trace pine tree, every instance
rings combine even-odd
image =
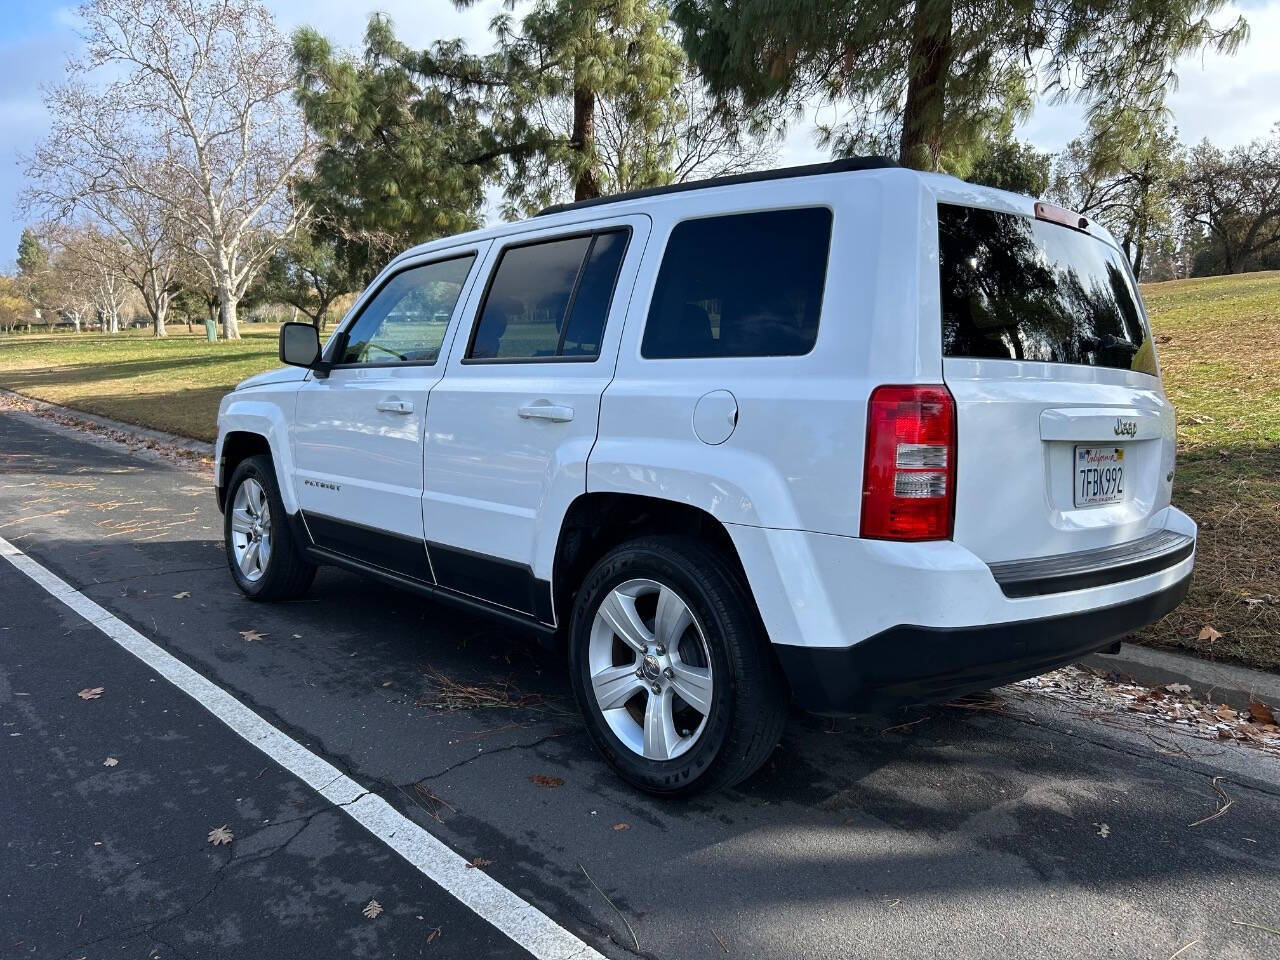
[[[308,123],[324,142],[311,175],[297,186],[300,197],[314,207],[313,233],[319,241],[332,243],[339,258],[357,278],[367,281],[390,256],[409,245],[478,226],[485,184],[499,175],[504,158],[513,160],[548,147],[548,134],[521,115],[499,126],[487,119],[490,102],[508,82],[501,57],[469,55],[460,40],[442,41],[423,51],[412,50],[396,38],[390,19],[378,14],[369,19],[362,56],[357,59],[335,50],[318,32],[306,28],[294,34],[294,55],[298,73],[297,97]]]
[[[1075,100],[1085,103],[1091,124],[1103,128],[1127,110],[1157,116],[1174,78],[1173,65],[1180,56],[1207,48],[1232,53],[1248,34],[1243,17],[1221,27],[1209,21],[1226,0],[994,0],[832,0],[677,0],[673,11],[687,51],[718,94],[741,94],[749,103],[772,103],[784,108],[819,98],[848,108],[843,120],[827,131],[836,152],[894,152],[902,164],[925,170],[943,169],[945,155],[977,151],[991,132],[1030,106],[1037,90],[1056,101]]]
[[[494,24],[500,51],[513,77],[523,80],[510,86],[513,96],[507,104],[517,115],[562,99],[569,102],[571,121],[565,150],[548,154],[548,162],[564,161],[574,186],[574,200],[591,199],[613,187],[603,182],[597,135],[597,119],[601,100],[607,100],[628,126],[632,144],[642,148],[632,151],[631,181],[658,181],[671,163],[669,145],[655,133],[680,107],[677,97],[686,59],[669,30],[666,8],[653,0],[536,0],[531,11],[522,18],[517,31],[511,16],[497,18]]]

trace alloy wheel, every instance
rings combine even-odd
[[[238,487],[232,504],[231,525],[231,544],[234,557],[242,576],[249,582],[256,582],[265,574],[270,560],[272,542],[270,505],[263,485],[254,477],[247,477]]]
[[[664,761],[679,757],[693,747],[705,728],[712,704],[714,688],[710,652],[702,627],[686,602],[670,587],[649,579],[632,579],[617,586],[606,595],[595,613],[588,645],[589,685],[600,711],[613,733],[630,751],[649,760]]]

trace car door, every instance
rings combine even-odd
[[[648,217],[632,216],[520,234],[494,243],[485,287],[456,334],[444,378],[434,387],[428,412],[423,513],[432,567],[441,586],[552,622],[550,571],[560,520],[574,498],[585,492],[587,458],[596,438],[601,394],[613,375],[619,334],[637,267],[649,229]]]
[[[310,376],[298,393],[293,430],[296,493],[308,531],[318,546],[391,572],[429,583],[433,580],[425,549],[421,507],[424,429],[429,392],[441,375],[440,351],[488,243],[412,261],[385,276],[326,349],[333,365],[327,377]]]

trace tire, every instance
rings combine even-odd
[[[307,560],[291,529],[280,495],[271,459],[268,455],[256,455],[243,460],[233,472],[228,488],[224,518],[224,541],[229,567],[237,585],[246,596],[255,601],[273,601],[294,599],[306,593],[315,577],[316,566]],[[265,563],[242,564],[243,553],[255,538],[259,542],[258,559],[266,552]],[[244,526],[241,504],[249,508],[250,533],[235,529],[232,524]],[[266,512],[266,524],[254,512],[255,505],[259,514]],[[264,542],[269,550],[261,549]]]
[[[736,784],[758,770],[778,743],[788,712],[788,698],[778,665],[749,593],[721,553],[694,539],[680,536],[652,536],[622,544],[605,555],[588,574],[579,591],[570,623],[568,652],[572,686],[590,736],[605,759],[624,780],[647,793],[680,797]],[[659,638],[674,636],[673,649],[659,648]],[[701,700],[705,713],[693,705]],[[709,705],[702,692],[710,690]]]

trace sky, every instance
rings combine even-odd
[[[11,268],[23,222],[15,203],[24,184],[19,155],[48,131],[48,120],[41,101],[43,88],[62,79],[67,59],[79,46],[73,5],[39,0],[0,0],[0,269]],[[1232,146],[1265,134],[1280,116],[1280,0],[1243,0],[1218,14],[1226,22],[1242,12],[1251,24],[1251,39],[1234,58],[1211,54],[1189,58],[1178,65],[1179,86],[1168,101],[1184,143],[1207,138],[1221,146]],[[494,0],[482,0],[461,11],[449,0],[264,0],[284,28],[313,25],[338,45],[358,48],[369,13],[380,11],[390,15],[402,40],[417,47],[445,37],[462,37],[472,48],[483,49],[489,44],[488,22],[502,5]],[[1076,104],[1052,105],[1042,102],[1017,134],[1042,150],[1057,151],[1082,130],[1082,112]],[[814,143],[812,113],[792,124],[777,160],[781,166],[827,159]]]

